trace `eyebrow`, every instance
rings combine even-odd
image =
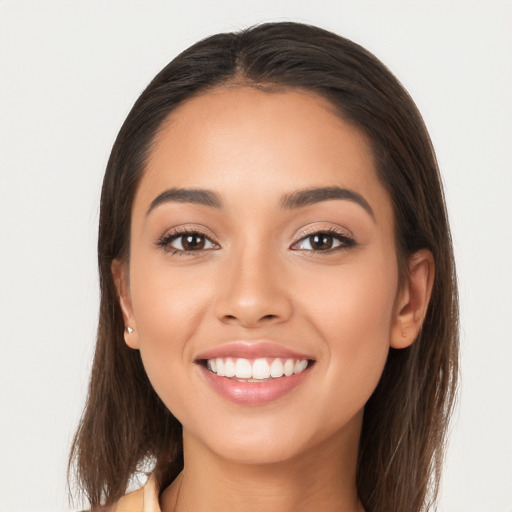
[[[346,200],[351,201],[359,205],[375,220],[375,215],[369,203],[365,200],[363,196],[352,190],[335,186],[323,187],[310,188],[293,192],[284,196],[281,200],[281,208],[287,210],[295,209],[321,202],[329,200]],[[222,208],[222,202],[219,195],[211,190],[182,188],[171,188],[158,195],[152,202],[146,213],[148,216],[157,206],[171,202],[180,202],[196,204],[218,209]]]
[[[211,191],[202,189],[175,188],[171,188],[158,195],[152,202],[146,213],[147,216],[158,206],[165,203],[174,202],[181,202],[197,204],[215,208],[222,208],[222,203],[219,196],[215,193]]]
[[[299,208],[309,205],[329,200],[346,200],[354,202],[360,206],[375,220],[375,215],[370,205],[363,196],[352,190],[334,186],[329,187],[311,188],[297,191],[282,197],[281,206],[284,210]]]

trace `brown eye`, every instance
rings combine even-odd
[[[334,240],[333,241],[333,236],[325,234],[319,233],[321,234],[316,234],[308,237],[310,241],[310,245],[313,250],[327,250],[332,248]]]
[[[202,251],[220,248],[206,236],[198,232],[184,232],[186,233],[176,234],[177,233],[166,235],[155,243],[166,250],[180,253]]]
[[[322,252],[331,252],[339,249],[343,249],[351,247],[355,245],[355,241],[351,238],[343,234],[335,232],[336,233],[326,232],[317,232],[301,238],[291,249],[300,250]]]
[[[199,250],[204,249],[206,241],[205,237],[199,234],[187,234],[180,237],[182,239],[181,244],[184,250],[188,251],[193,250]]]

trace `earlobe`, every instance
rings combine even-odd
[[[391,332],[390,345],[394,348],[405,348],[411,345],[417,337],[420,331],[427,312],[433,285],[435,270],[434,260],[431,252],[426,249],[422,249],[411,256],[409,260],[409,273],[407,281],[399,295],[396,305],[395,312],[395,317]]]
[[[112,274],[117,293],[119,303],[122,313],[125,327],[124,332],[124,338],[125,342],[131,349],[139,349],[139,339],[132,307],[130,292],[128,268],[128,264],[117,259],[112,262],[111,269]]]

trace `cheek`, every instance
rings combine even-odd
[[[370,255],[346,265],[341,265],[332,272],[331,269],[311,275],[309,279],[296,280],[302,283],[302,292],[296,294],[299,301],[301,297],[307,299],[301,302],[303,309],[309,310],[312,318],[317,318],[317,324],[324,332],[326,338],[331,339],[342,338],[342,333],[350,334],[350,340],[358,339],[363,344],[379,337],[388,341],[398,281],[396,258]],[[365,334],[374,333],[369,339]]]
[[[139,337],[140,352],[148,376],[158,394],[167,404],[166,389],[170,380],[179,381],[184,369],[192,363],[187,343],[193,336],[204,317],[210,301],[209,288],[201,283],[208,283],[208,279],[195,277],[191,279],[188,272],[173,272],[159,266],[153,268],[149,265],[138,267],[133,263],[134,271],[131,276],[131,290],[133,310]]]
[[[309,296],[307,303],[303,303],[302,308],[310,324],[314,325],[324,342],[326,369],[325,378],[328,384],[325,388],[333,390],[333,400],[345,400],[350,397],[354,411],[363,406],[377,385],[383,370],[388,354],[395,296],[398,278],[395,258],[385,258],[377,264],[357,264],[339,268],[336,275],[327,275],[323,278],[317,277],[314,285],[303,291],[303,296]]]

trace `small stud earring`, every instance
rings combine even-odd
[[[402,337],[406,338],[404,337],[406,337],[406,333],[404,332],[402,332]]]
[[[127,329],[126,329],[128,334],[132,334],[133,333],[133,329],[129,326],[128,325]]]

